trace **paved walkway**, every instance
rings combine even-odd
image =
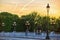
[[[42,40],[44,39],[40,39],[34,38],[36,39],[32,38],[26,38],[22,37],[18,38],[14,37],[16,38],[10,37],[0,37],[0,40]]]
[[[0,40],[45,40],[47,39],[42,39],[36,38],[32,38],[20,37],[21,38],[15,37],[0,37]],[[50,38],[52,39],[48,39],[51,40],[60,40],[60,38]]]
[[[0,35],[0,40],[45,40],[46,34],[44,33],[40,33],[42,34],[38,35],[34,33],[28,33],[28,36],[25,35],[25,32],[10,32],[12,33],[6,32],[1,32]],[[50,40],[60,40],[60,34],[56,34],[52,33],[50,35]]]

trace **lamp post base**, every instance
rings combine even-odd
[[[50,39],[48,29],[47,32],[46,39]]]
[[[48,36],[46,36],[46,39],[50,39],[50,37]]]

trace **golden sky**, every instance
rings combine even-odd
[[[11,13],[19,15],[19,16],[29,14],[29,13],[35,11],[39,13],[37,14],[44,15],[44,17],[47,13],[47,11],[46,6],[48,2],[50,4],[50,8],[49,12],[50,10],[49,15],[52,17],[59,17],[60,15],[60,0],[0,0],[0,12],[5,11],[6,13],[6,11]]]

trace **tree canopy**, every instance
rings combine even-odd
[[[12,25],[14,21],[15,23],[16,21],[16,29],[15,27],[16,31],[21,32],[27,31],[26,30],[26,24],[25,26],[26,21],[29,21],[30,25],[29,27],[29,31],[33,32],[33,31],[37,29],[38,25],[39,25],[42,31],[46,31],[47,30],[47,26],[49,30],[52,31],[52,30],[55,31],[59,31],[60,27],[60,18],[52,18],[45,16],[41,16],[36,13],[38,12],[33,12],[27,15],[23,15],[20,17],[14,14],[12,14],[8,12],[0,12],[0,31],[6,31],[10,32],[14,30]],[[4,23],[5,26],[2,27],[2,23]]]

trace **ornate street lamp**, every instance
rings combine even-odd
[[[13,25],[13,31],[16,31],[16,22],[14,20]]]
[[[53,28],[56,23],[54,22],[56,22],[53,18],[51,21],[51,26],[53,26]]]
[[[49,11],[50,7],[48,3],[46,7],[47,9],[47,17],[49,17]],[[46,39],[50,39],[48,29],[48,27],[47,28],[47,32],[46,30],[47,36],[46,34]],[[47,21],[47,24],[49,27],[49,23]],[[48,21],[48,18],[47,19]]]
[[[29,31],[29,27],[30,25],[29,21],[26,21],[25,25],[26,27],[26,35],[27,35]]]
[[[41,24],[38,24],[37,27],[37,34],[40,34],[41,32]]]
[[[3,22],[1,23],[2,29],[2,36],[4,36],[4,29],[5,23]]]
[[[6,23],[2,22],[2,31],[4,31],[4,28],[5,24]]]
[[[47,9],[47,16],[49,16],[49,11],[50,7],[48,3],[46,7]]]

